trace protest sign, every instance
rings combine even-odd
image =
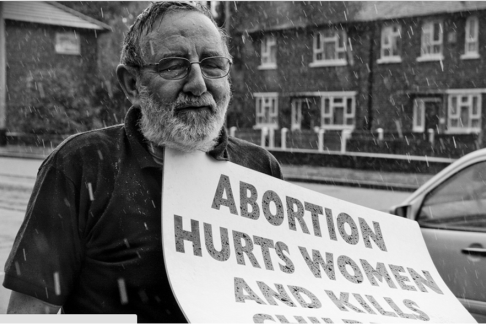
[[[181,308],[189,322],[319,323],[470,322],[476,322],[451,293],[439,275],[428,253],[419,228],[416,222],[353,204],[300,187],[229,162],[216,161],[203,153],[183,153],[166,148],[164,164],[162,210],[162,232],[165,263],[171,286]]]

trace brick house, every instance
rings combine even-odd
[[[1,2],[0,18],[2,26],[0,30],[3,38],[2,54],[4,58],[0,73],[6,85],[2,90],[0,109],[4,111],[0,116],[0,130],[13,132],[18,130],[18,123],[23,117],[20,111],[21,107],[27,107],[47,95],[50,80],[68,80],[79,86],[74,89],[75,95],[80,97],[87,92],[93,81],[93,77],[97,75],[98,52],[97,39],[100,34],[112,29],[105,24],[55,2],[15,2]]]
[[[233,72],[234,88],[233,112],[228,119],[228,126],[275,129],[277,133],[283,128],[315,138],[314,132],[321,129],[328,133],[347,131],[363,136],[373,134],[380,128],[386,136],[408,143],[409,139],[429,142],[431,137],[440,138],[442,146],[450,140],[464,143],[471,150],[482,144],[485,120],[483,104],[486,92],[486,80],[483,75],[486,70],[486,33],[481,33],[481,26],[486,26],[486,2],[239,2],[234,6],[231,18],[232,46],[235,64]],[[310,141],[304,137],[300,142],[305,145]],[[314,148],[318,143],[311,143],[309,148]]]

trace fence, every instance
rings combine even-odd
[[[291,131],[285,128],[276,130],[267,128],[257,129],[238,129],[233,126],[230,130],[230,134],[270,149],[274,148],[284,150],[314,150],[318,152],[326,151],[335,153],[354,152],[374,153],[419,156],[457,158],[480,148],[480,134],[436,134],[431,128],[426,134],[410,133],[386,133],[380,128],[376,132],[343,130],[339,131],[318,129],[317,131],[305,130]]]

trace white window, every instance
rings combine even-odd
[[[381,56],[377,63],[401,62],[400,52],[401,50],[401,28],[399,24],[395,24],[390,26],[383,26],[381,34]]]
[[[313,39],[313,62],[309,64],[312,67],[319,66],[346,65],[347,46],[346,48],[347,39],[346,32],[341,30],[328,29],[324,31],[315,33]]]
[[[478,49],[479,49],[478,34],[478,18],[474,16],[470,16],[466,21],[465,32],[465,48],[464,55],[461,56],[462,59],[475,58],[479,58]]]
[[[480,119],[481,121],[481,94],[476,93],[474,94],[453,94],[449,95],[448,106],[448,132],[457,132],[462,133],[479,132],[481,129]]]
[[[302,114],[303,110],[307,112],[310,108],[309,99],[305,98],[306,99],[293,99],[291,103],[291,130],[300,130],[302,126],[302,119],[303,115]]]
[[[354,129],[355,123],[355,93],[349,93],[345,94],[339,93],[329,93],[321,97],[321,128],[328,129]]]
[[[413,112],[413,132],[424,132],[425,130],[425,104],[424,100],[419,99],[415,99],[414,101]]]
[[[255,93],[254,96],[256,100],[256,123],[255,128],[259,128],[266,127],[276,129],[278,128],[278,93]]]
[[[421,57],[417,58],[418,61],[437,60],[443,60],[443,25],[442,21],[428,21],[430,22],[425,22],[422,26],[421,51]]]
[[[271,35],[267,35],[262,39],[261,46],[261,65],[257,68],[262,69],[275,69],[277,66],[277,46],[276,37]]]
[[[81,55],[80,43],[80,39],[75,33],[71,33],[56,33],[55,38],[55,52],[60,54]]]

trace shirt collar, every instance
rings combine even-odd
[[[142,116],[140,108],[132,106],[127,113],[125,119],[125,127],[128,139],[133,152],[141,168],[153,167],[160,168],[159,164],[155,162],[152,156],[148,150],[148,142],[144,137],[139,128],[139,122]],[[227,148],[228,142],[228,136],[225,127],[223,127],[220,133],[216,146],[210,151],[207,154],[219,161],[227,161],[229,160]]]

